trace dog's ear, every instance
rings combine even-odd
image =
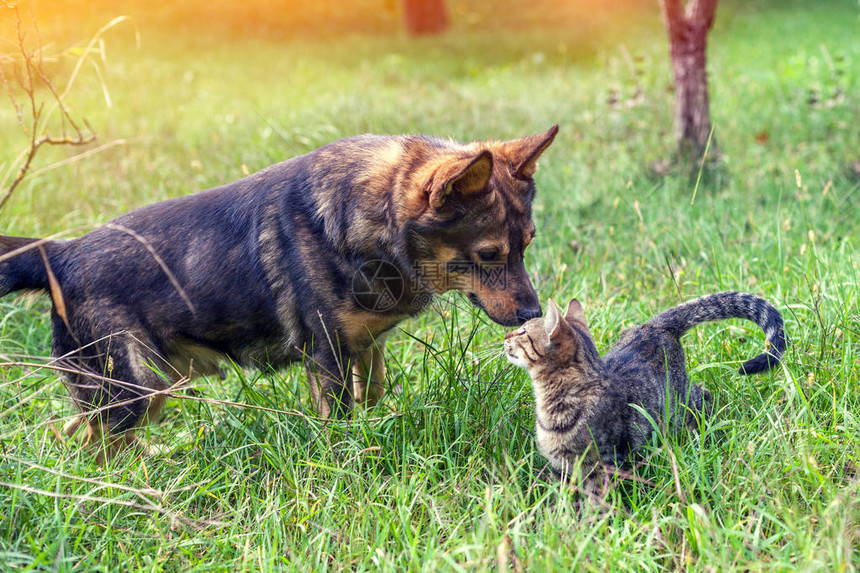
[[[515,177],[522,180],[530,179],[536,173],[538,159],[553,141],[559,129],[558,125],[555,125],[545,132],[519,139],[508,141],[503,144],[504,151],[515,167]]]
[[[430,205],[435,209],[441,209],[451,197],[462,199],[484,191],[487,187],[493,168],[493,161],[491,152],[484,150],[471,157],[452,159],[441,166],[434,175],[429,198]]]

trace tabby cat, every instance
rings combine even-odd
[[[626,330],[612,349],[602,359],[596,348],[580,303],[575,299],[571,300],[564,318],[552,300],[545,316],[529,320],[518,330],[505,335],[504,350],[510,362],[526,370],[532,379],[536,410],[536,438],[539,449],[556,473],[569,477],[580,458],[582,473],[587,477],[603,466],[619,466],[648,439],[653,427],[643,412],[662,425],[667,421],[675,427],[694,426],[699,416],[708,413],[711,395],[700,386],[689,383],[685,366],[685,357],[679,338],[689,329],[701,323],[731,318],[743,318],[756,323],[765,331],[768,345],[767,351],[744,363],[740,369],[740,374],[751,374],[769,370],[777,365],[786,347],[783,320],[778,310],[763,298],[747,293],[724,292],[705,296],[679,305],[658,315],[646,323]]]

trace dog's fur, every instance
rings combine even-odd
[[[0,236],[0,296],[22,289],[46,289],[53,299],[53,355],[74,372],[64,378],[73,400],[86,416],[89,442],[108,434],[112,449],[134,443],[133,429],[156,415],[164,400],[163,390],[180,377],[216,372],[224,355],[239,364],[280,366],[303,359],[307,367],[315,405],[322,416],[345,416],[354,399],[374,404],[383,393],[382,340],[394,325],[426,308],[434,294],[458,289],[497,323],[514,326],[542,313],[523,263],[523,253],[535,233],[531,215],[537,159],[558,133],[556,125],[547,132],[512,141],[463,144],[424,136],[360,136],[339,140],[307,154],[285,161],[231,184],[136,209],[77,239],[58,242]],[[71,434],[83,419],[66,428]]]

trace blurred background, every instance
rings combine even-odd
[[[14,93],[17,42],[13,6],[19,7],[25,45],[39,55],[48,76],[69,93],[64,101],[75,118],[86,119],[98,136],[99,156],[23,183],[4,211],[5,226],[43,233],[102,219],[143,203],[216,185],[344,136],[366,132],[394,133],[417,132],[468,139],[517,137],[561,123],[561,135],[544,161],[558,160],[549,175],[577,194],[559,200],[587,206],[605,195],[605,184],[630,188],[653,186],[653,176],[664,174],[673,150],[673,88],[668,46],[658,0],[583,1],[369,0],[306,2],[107,1],[35,0],[8,4],[0,19],[0,61]],[[858,5],[853,1],[722,0],[708,44],[711,108],[722,164],[742,168],[727,171],[714,189],[752,178],[762,170],[778,171],[790,181],[797,167],[823,164],[832,176],[850,176],[858,146]],[[0,173],[8,181],[28,140],[11,105],[0,105]],[[425,34],[409,32],[406,4],[433,5],[444,12],[444,30]],[[30,173],[82,151],[42,147]],[[64,129],[56,114],[46,125],[54,134]]]
[[[147,0],[114,1],[96,0],[85,2],[78,0],[36,0],[29,3],[45,30],[68,31],[75,28],[101,25],[104,19],[121,14],[132,16],[142,27],[177,33],[189,33],[225,39],[247,37],[276,39],[315,38],[341,39],[345,35],[395,36],[412,31],[406,14],[415,14],[416,27],[427,32],[449,30],[454,32],[475,31],[489,32],[556,29],[612,27],[612,22],[635,21],[637,17],[658,14],[657,0],[611,0],[600,2],[581,0],[537,0],[529,2],[510,0],[487,2],[476,0],[332,0],[317,2],[248,0],[244,2],[221,3],[192,0],[164,3]],[[441,26],[435,16],[439,13],[445,14]]]

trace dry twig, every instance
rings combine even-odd
[[[116,18],[100,29],[80,55],[64,90],[60,92],[45,70],[46,57],[36,22],[32,21],[31,27],[36,37],[35,48],[28,47],[24,23],[18,5],[14,3],[6,3],[0,10],[4,12],[13,12],[16,24],[16,52],[5,55],[0,63],[0,79],[15,110],[17,119],[27,139],[26,146],[13,161],[5,176],[0,177],[0,211],[4,207],[18,187],[31,170],[35,158],[42,146],[84,146],[96,140],[96,134],[85,118],[76,119],[66,103],[66,99],[84,62],[89,60],[103,34],[128,18],[124,17]],[[124,140],[118,140],[37,170],[37,174],[118,145],[124,144]],[[59,114],[60,135],[52,135],[49,129],[49,123],[56,123],[55,114]],[[102,87],[109,106],[109,96],[103,81]],[[97,64],[95,68],[101,82],[101,73]],[[40,93],[45,93],[45,99],[41,99]]]

